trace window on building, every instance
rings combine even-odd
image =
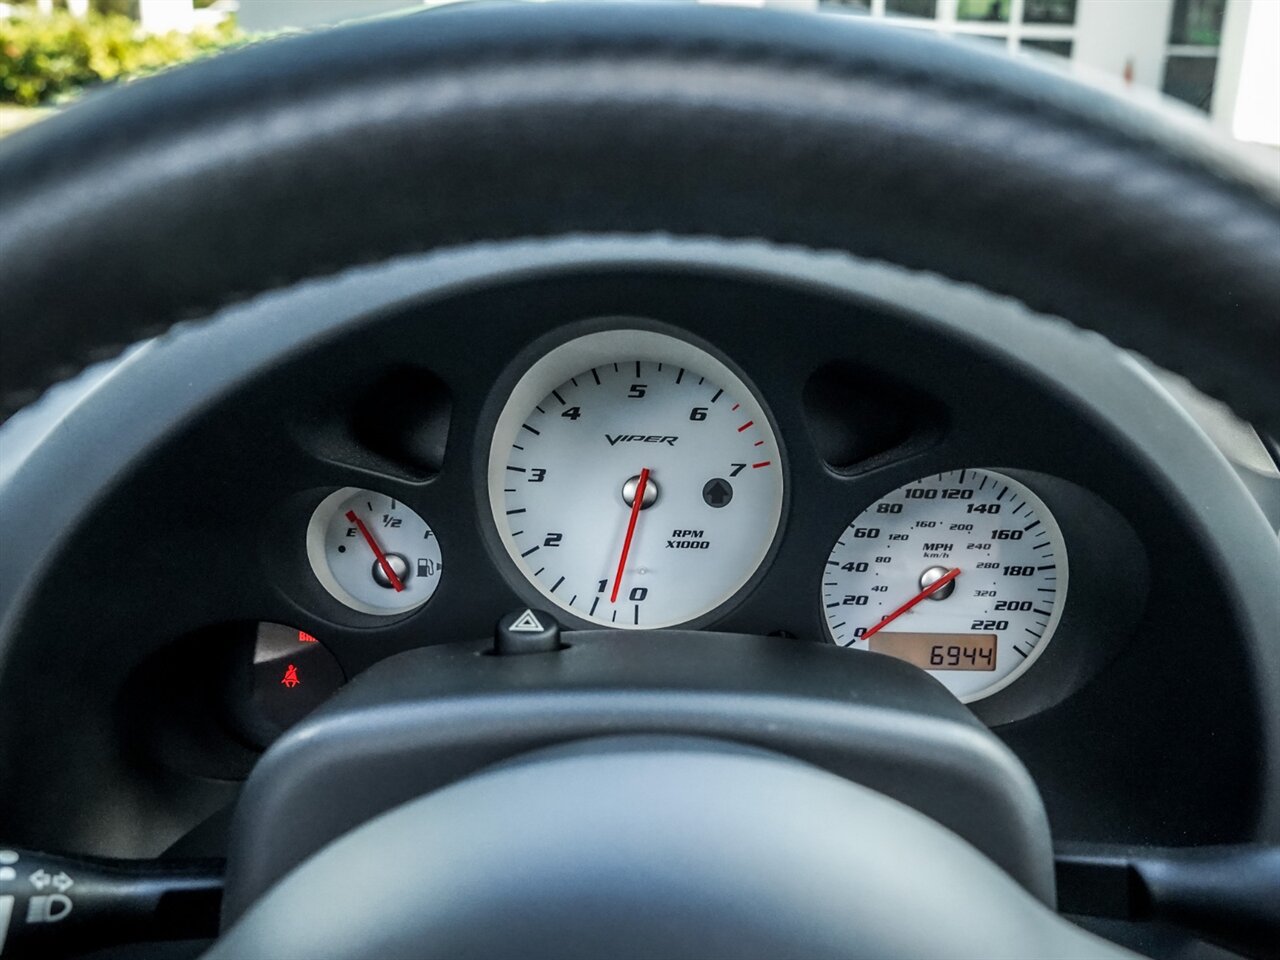
[[[1207,112],[1211,108],[1218,61],[1217,57],[1189,56],[1170,55],[1166,61],[1163,92]]]
[[[1008,22],[1012,0],[958,0],[956,15],[958,20],[997,22]]]
[[[885,9],[886,14],[890,16],[897,16],[927,18],[935,18],[937,14],[937,0],[886,0]]]
[[[1032,49],[1069,59],[1072,55],[1073,49],[1073,43],[1069,40],[1039,39],[1022,39],[1020,46],[1025,49]]]
[[[1023,23],[1050,24],[1075,24],[1077,0],[1025,0],[1023,15]]]
[[[1175,0],[1171,19],[1162,90],[1166,94],[1207,112],[1211,109],[1218,65],[1218,58],[1226,0]]]
[[[1169,39],[1170,46],[1188,45],[1217,47],[1220,43],[1226,0],[1175,0]]]
[[[866,14],[871,12],[871,6],[872,0],[822,0],[822,6],[828,9],[834,8],[835,12],[840,12],[861,13]]]
[[[960,41],[1002,47],[1011,52],[1027,48],[1066,58],[1072,58],[1078,28],[1076,23],[1081,0],[819,0],[820,8],[830,11],[866,14],[916,28],[934,29],[942,35],[953,37]],[[1143,2],[1143,0],[1096,0],[1096,2]]]
[[[989,49],[996,48],[1007,50],[1008,46],[1008,39],[1004,35],[968,32],[955,35],[956,42],[974,44],[984,46]]]

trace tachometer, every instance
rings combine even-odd
[[[843,646],[889,654],[927,669],[965,702],[984,698],[1007,686],[1029,668],[1050,641],[1060,619],[1066,595],[1068,567],[1063,537],[1048,508],[1029,488],[1010,477],[987,470],[966,469],[923,478],[892,492],[863,511],[841,535],[827,562],[822,592],[826,621],[833,640]]]
[[[520,380],[497,424],[488,473],[491,506],[500,537],[516,566],[546,599],[586,621],[625,628],[661,628],[697,619],[732,599],[759,568],[774,540],[783,507],[782,457],[765,411],[740,378],[708,353],[682,340],[647,330],[617,330],[581,336],[543,358]]]

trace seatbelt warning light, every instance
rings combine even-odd
[[[301,683],[295,664],[289,663],[280,684],[292,689]]]

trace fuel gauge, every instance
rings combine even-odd
[[[351,609],[371,615],[387,616],[405,613],[429,601],[439,583],[442,572],[442,557],[438,540],[427,522],[396,498],[359,488],[345,487],[326,497],[316,508],[308,526],[306,544],[308,558],[315,576],[330,595]]]

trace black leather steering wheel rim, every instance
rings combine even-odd
[[[502,238],[622,232],[760,239],[814,249],[837,249],[971,282],[1098,332],[1188,377],[1270,431],[1280,435],[1280,338],[1274,330],[1280,293],[1280,205],[1275,187],[1222,154],[1205,134],[1033,67],[930,38],[842,19],[638,4],[623,7],[479,8],[400,18],[266,44],[97,97],[0,145],[0,417],[8,415],[84,365],[240,298],[401,254]]]

